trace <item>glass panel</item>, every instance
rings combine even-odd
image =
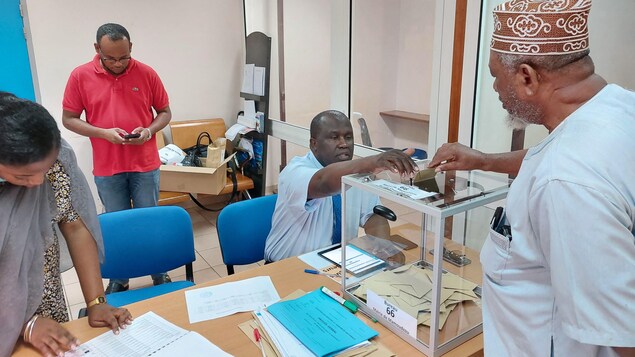
[[[362,131],[364,127],[359,124],[359,118],[364,118],[372,147],[404,148],[409,147],[428,150],[428,122],[430,111],[430,95],[434,30],[435,0],[353,0],[352,15],[351,76],[351,118],[357,142],[363,143]],[[391,115],[379,113],[393,112]]]

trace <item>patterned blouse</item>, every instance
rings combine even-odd
[[[59,160],[56,160],[47,173],[47,178],[50,182],[54,193],[58,212],[54,218],[53,216],[53,223],[63,223],[74,222],[80,218],[77,212],[73,209],[71,201],[71,186],[69,175],[65,172],[64,168]]]

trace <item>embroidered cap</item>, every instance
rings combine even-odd
[[[494,31],[491,43],[491,50],[501,53],[528,55],[553,55],[568,54],[583,51],[589,47],[588,34],[588,18],[591,6],[591,0],[512,0],[499,5],[493,10],[494,22]]]

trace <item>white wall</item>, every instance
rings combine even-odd
[[[26,4],[42,104],[51,112],[61,126],[62,99],[66,81],[73,68],[91,60],[95,53],[93,45],[97,28],[103,23],[112,22],[120,23],[129,30],[133,45],[132,56],[154,68],[161,78],[168,92],[174,121],[183,120],[222,117],[228,125],[235,121],[236,112],[241,108],[239,95],[244,57],[244,36],[242,2],[218,0],[192,0],[182,1],[160,0],[139,0],[135,1],[117,0],[102,2],[79,0],[65,0],[49,1],[23,0]],[[92,186],[92,163],[91,148],[88,139],[62,129],[62,133],[75,149],[82,169]]]
[[[433,0],[366,0],[354,2],[353,15],[352,84],[352,111],[361,113],[366,120],[374,147],[406,147],[411,146],[427,149],[428,137],[428,125],[424,123],[394,119],[384,119],[378,113],[382,111],[398,110],[430,114],[430,97],[435,6]],[[353,127],[358,131],[357,117],[353,116]],[[355,139],[360,140],[358,132]]]
[[[635,54],[635,43],[632,38],[635,33],[635,25],[632,20],[635,16],[635,1],[629,0],[614,0],[612,1],[594,1],[592,7],[589,18],[589,28],[591,56],[596,64],[596,72],[601,75],[609,82],[616,83],[630,89],[635,89],[635,78],[632,74],[632,59]],[[493,80],[487,67],[489,59],[489,42],[492,32],[492,9],[503,1],[484,1],[483,12],[483,32],[481,43],[480,77],[474,133],[474,147],[485,152],[502,152],[509,151],[511,143],[511,131],[506,125],[504,120],[506,112],[502,108],[497,96],[492,87]],[[526,130],[525,147],[533,146],[547,135],[547,131],[541,126],[532,125]],[[468,121],[460,125],[469,125]]]

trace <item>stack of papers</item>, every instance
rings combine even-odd
[[[395,305],[409,315],[416,318],[418,323],[429,327],[431,322],[432,292],[432,271],[412,265],[407,265],[400,268],[379,273],[367,279],[360,284],[359,288],[355,290],[354,295],[365,301],[367,300],[367,291],[370,290],[388,302]],[[447,271],[442,277],[441,282],[442,287],[440,301],[440,319],[439,330],[443,327],[449,315],[458,304],[464,301],[472,301],[476,302],[481,301],[473,291],[477,285]]]
[[[313,354],[321,357],[339,352],[362,343],[367,343],[369,339],[375,337],[378,333],[365,324],[347,309],[318,289],[294,300],[279,302],[268,307],[269,314],[275,318],[273,324],[267,315],[261,314],[258,318],[268,324],[276,325],[272,329],[279,329],[283,327],[287,330],[303,345]],[[264,326],[267,331],[271,336],[271,327]],[[276,319],[279,325],[275,324]]]
[[[225,136],[227,139],[233,141],[238,134],[243,135],[249,132],[256,130],[263,133],[264,117],[264,113],[256,111],[255,101],[251,100],[245,100],[244,103],[243,115],[239,115],[237,119],[237,123],[233,125],[226,131]]]
[[[79,346],[77,350],[65,353],[64,357],[76,357],[83,356],[106,357],[111,356],[130,357],[145,356],[168,357],[180,355],[187,355],[188,357],[231,356],[196,332],[185,330],[171,323],[152,312],[149,312],[136,318],[133,323],[116,335],[109,331]]]
[[[265,84],[265,80],[266,68],[262,67],[258,67],[253,64],[244,64],[244,70],[243,83],[241,87],[241,92],[255,95],[264,96],[266,91]]]
[[[283,348],[278,349],[272,341],[272,337],[268,335],[264,326],[260,321],[261,312],[253,314],[256,318],[240,324],[239,327],[248,338],[253,342],[256,347],[259,347],[259,343],[255,340],[253,331],[257,328],[260,332],[266,357],[306,356],[306,357],[316,356],[303,346],[302,352],[298,351],[290,352],[288,346],[293,346],[293,344],[285,344]],[[393,357],[397,355],[376,341],[366,341],[334,355],[334,357]],[[288,330],[284,329],[288,335]]]

